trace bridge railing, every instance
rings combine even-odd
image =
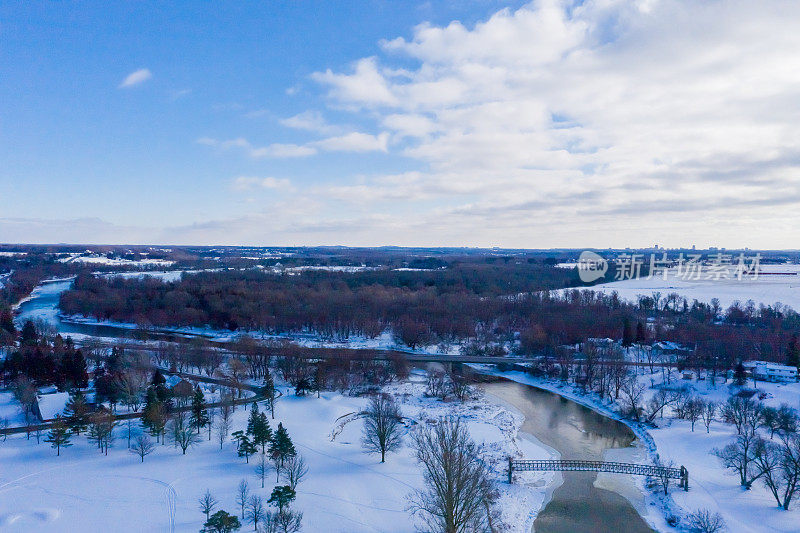
[[[645,464],[580,460],[517,460],[508,458],[508,477],[509,483],[513,483],[513,471],[589,471],[638,475],[681,480],[678,485],[688,491],[688,470],[684,467],[676,468]]]

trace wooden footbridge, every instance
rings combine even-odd
[[[649,476],[659,478],[679,479],[679,486],[687,492],[689,487],[689,477],[688,470],[683,466],[676,468],[653,465],[628,463],[579,460],[516,460],[508,458],[508,480],[510,485],[513,481],[513,472],[518,471],[590,471]]]

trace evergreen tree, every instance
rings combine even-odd
[[[793,334],[787,347],[786,356],[786,364],[800,369],[800,345],[798,342],[798,338],[797,334]]]
[[[747,377],[746,376],[746,371],[741,361],[739,361],[736,366],[734,370],[734,377],[735,383],[739,386],[744,386],[746,382]]]
[[[198,435],[201,428],[206,426],[210,422],[204,395],[198,384],[195,389],[192,401],[190,422],[197,429]]]
[[[66,405],[65,414],[67,422],[72,431],[77,435],[86,429],[90,412],[89,406],[82,392],[78,391],[71,395],[69,400]]]
[[[0,329],[5,331],[10,334],[14,335],[16,332],[16,328],[13,321],[13,315],[10,310],[6,308],[0,313]]]
[[[296,497],[296,492],[289,486],[276,486],[273,490],[269,499],[267,502],[279,508],[279,512],[283,512],[284,508],[288,506]]]
[[[277,400],[277,394],[273,379],[269,371],[267,371],[265,377],[264,385],[262,389],[263,392],[271,413],[271,417],[274,421],[275,415],[275,404]]]
[[[262,412],[258,414],[257,421],[254,426],[253,438],[253,442],[256,446],[260,446],[262,453],[265,453],[266,445],[272,440],[272,431],[266,413]]]
[[[622,346],[628,348],[633,344],[634,337],[632,329],[630,320],[628,318],[624,318],[623,327]]]
[[[160,369],[159,370],[158,368],[154,371],[153,376],[151,381],[152,385],[158,386],[161,385],[161,386],[165,385],[166,381],[166,379],[163,375]]]
[[[238,457],[245,457],[247,463],[249,464],[249,457],[258,451],[256,446],[247,434],[241,431],[232,432],[232,437],[237,443]]]
[[[246,429],[246,433],[251,436],[255,436],[257,430],[257,426],[259,422],[259,412],[257,403],[253,401]]]
[[[205,523],[201,533],[230,533],[238,530],[242,527],[238,517],[228,514],[225,510],[221,510],[214,513]]]
[[[32,321],[29,320],[25,322],[21,331],[21,345],[35,345],[38,340],[38,334],[34,325]]]
[[[60,449],[71,446],[70,440],[71,436],[69,430],[60,415],[57,415],[55,420],[47,436],[44,440],[52,445],[50,446],[57,450],[57,456],[60,456]]]
[[[637,322],[635,342],[640,345],[645,344],[647,339],[645,327],[641,322]]]
[[[287,431],[280,422],[276,430],[270,443],[269,454],[276,468],[276,473],[278,477],[287,459],[296,455],[296,451],[290,438]]]

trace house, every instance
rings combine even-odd
[[[692,349],[671,341],[660,341],[653,344],[651,348],[656,359],[666,362],[676,362],[685,358],[693,353]]]
[[[179,403],[188,401],[193,396],[194,392],[194,388],[191,382],[184,379],[180,379],[171,389],[173,394]]]
[[[46,422],[54,420],[58,414],[63,416],[70,397],[68,392],[56,392],[54,393],[37,395],[37,400],[34,406],[34,413],[38,416],[41,421]]]
[[[774,363],[763,361],[746,361],[741,364],[750,375],[758,380],[781,383],[796,382],[798,374],[796,367]]]

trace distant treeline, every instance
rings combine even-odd
[[[528,303],[515,295],[574,285],[578,282],[575,272],[537,263],[489,259],[474,262],[450,264],[447,268],[427,271],[378,270],[352,273],[321,271],[307,271],[294,275],[277,275],[256,270],[199,273],[185,276],[179,281],[167,283],[152,279],[101,278],[88,275],[79,277],[71,290],[62,295],[60,306],[63,313],[156,326],[188,326],[269,331],[279,333],[309,330],[326,334],[375,336],[390,326],[411,345],[474,336],[477,327],[506,327],[531,310]]]
[[[712,364],[730,368],[739,360],[758,359],[793,362],[796,357],[800,315],[788,308],[747,303],[724,309],[713,299],[711,303],[690,302],[674,294],[649,294],[634,302],[621,301],[616,294],[606,295],[582,288],[553,292],[548,290],[578,285],[577,271],[556,268],[540,261],[485,257],[471,261],[449,262],[445,268],[427,271],[380,270],[357,272],[306,271],[295,275],[278,275],[257,270],[206,272],[184,276],[180,281],[166,283],[152,278],[130,279],[79,275],[73,288],[62,295],[60,306],[64,313],[151,326],[189,326],[242,331],[262,330],[274,333],[316,332],[325,335],[345,337],[355,335],[373,337],[390,328],[398,339],[410,347],[471,340],[467,350],[501,350],[497,345],[512,346],[521,353],[557,353],[561,347],[596,337],[645,341],[672,340],[692,349],[691,364]]]

